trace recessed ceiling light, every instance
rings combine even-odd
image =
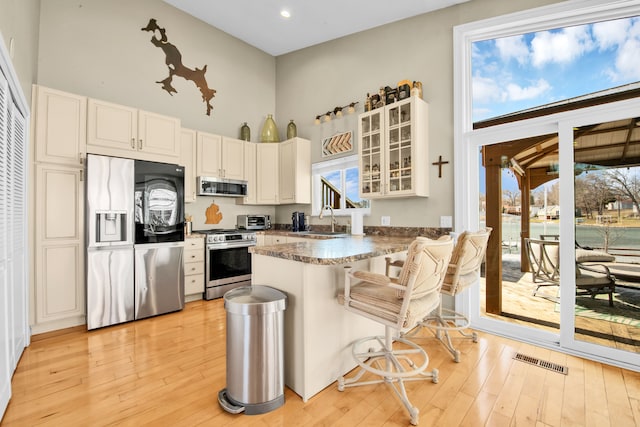
[[[281,9],[280,15],[284,18],[290,18],[291,16],[290,12],[288,10],[284,9],[282,11]]]

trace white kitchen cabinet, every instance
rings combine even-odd
[[[181,148],[180,152],[181,160],[180,164],[184,167],[184,199],[185,203],[196,202],[196,190],[197,186],[196,181],[196,131],[183,128],[181,130]]]
[[[257,189],[256,204],[278,204],[311,203],[311,174],[310,151],[310,141],[300,138],[293,138],[281,143],[261,143],[256,146],[256,184]]]
[[[361,198],[370,199],[392,197],[428,196],[429,192],[428,168],[423,165],[429,165],[428,154],[428,104],[416,96],[359,115],[359,163],[360,175],[359,190]]]
[[[247,182],[247,196],[235,199],[237,204],[242,204],[253,205],[257,204],[257,146],[258,144],[246,141],[244,144],[244,167],[245,179]]]
[[[266,234],[264,240],[264,245],[272,245],[288,243],[288,237],[283,235],[271,234]]]
[[[88,99],[87,136],[87,151],[91,153],[170,163],[177,163],[180,159],[180,148],[181,144],[180,131],[181,127],[179,119],[95,99]]]
[[[36,196],[35,207],[35,320],[32,333],[40,333],[63,328],[85,324],[85,279],[84,256],[85,252],[84,213],[84,194],[83,169],[53,164],[37,164],[35,171],[35,192]]]
[[[279,204],[294,204],[311,203],[311,171],[310,148],[310,141],[302,138],[293,138],[279,144],[279,163],[281,166],[279,170]]]
[[[240,180],[244,180],[244,159],[245,141],[202,132],[198,132],[197,137],[197,176],[201,176],[222,178]]]
[[[205,289],[205,266],[204,237],[190,237],[185,239],[184,262],[184,270],[185,296],[190,300],[201,299]]]
[[[86,146],[87,98],[73,94],[52,89],[42,86],[34,85],[33,89],[35,113],[34,118],[36,162],[42,162],[80,166],[84,161],[86,154]]]
[[[271,143],[262,143],[257,145],[256,155],[257,159],[256,173],[257,185],[256,204],[278,204],[279,178],[279,144]]]

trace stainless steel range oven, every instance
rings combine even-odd
[[[241,286],[251,285],[251,255],[247,249],[251,246],[256,246],[256,233],[243,230],[206,230],[200,232],[206,234],[205,264],[206,284],[204,299],[210,300],[222,297],[229,290]]]

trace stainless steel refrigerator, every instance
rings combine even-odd
[[[87,326],[89,330],[179,310],[184,307],[183,249],[184,242],[183,185],[183,170],[180,166],[167,164],[88,154],[87,159],[87,210]]]

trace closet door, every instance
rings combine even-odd
[[[6,407],[11,396],[11,376],[14,369],[11,362],[12,346],[11,321],[13,317],[10,299],[8,265],[8,233],[4,231],[8,229],[7,198],[9,192],[7,180],[8,134],[8,115],[9,95],[7,82],[0,72],[0,231],[0,279],[0,419]]]
[[[27,342],[27,331],[26,324],[28,316],[27,310],[28,280],[27,276],[28,262],[26,257],[27,249],[27,235],[25,226],[27,214],[26,207],[27,194],[26,185],[26,121],[16,106],[12,104],[10,108],[10,120],[8,164],[6,170],[10,177],[10,193],[6,199],[9,205],[7,211],[9,222],[7,232],[9,239],[8,270],[10,274],[9,289],[9,300],[12,305],[11,309],[10,334],[11,338],[10,349],[10,367],[14,371]]]
[[[12,82],[18,82],[6,58],[4,49],[0,49],[0,213],[0,420],[11,398],[11,379],[21,355],[29,340],[28,317],[28,283],[26,190],[28,123],[23,114],[28,114],[28,109],[22,93],[12,93],[12,87],[19,91],[19,85],[13,85],[4,77],[8,75]],[[22,111],[20,105],[25,107]]]

